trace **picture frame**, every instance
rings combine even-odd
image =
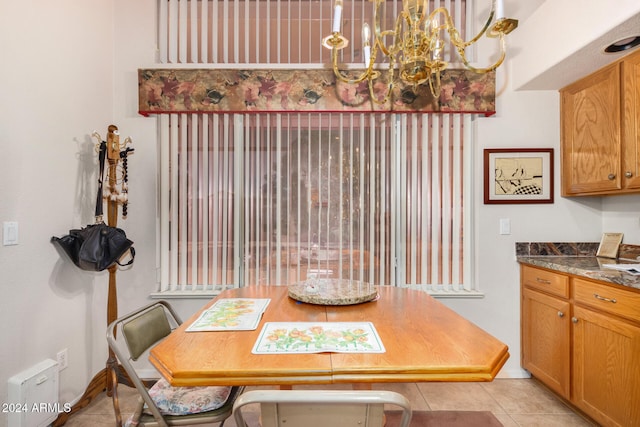
[[[614,259],[618,257],[619,247],[623,239],[623,233],[603,233],[602,236],[601,241],[597,250],[596,257],[609,258]]]
[[[541,204],[554,202],[554,148],[497,148],[497,149],[484,149],[484,204]]]

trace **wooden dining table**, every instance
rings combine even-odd
[[[357,388],[365,388],[373,383],[390,382],[470,381],[492,381],[509,357],[508,346],[423,291],[380,285],[376,300],[352,305],[319,305],[300,302],[288,296],[287,286],[248,286],[224,291],[195,314],[150,351],[149,360],[173,386],[233,385],[278,385],[285,388],[300,384],[352,384]],[[252,351],[265,322],[316,322],[321,325],[325,322],[372,322],[384,347],[384,353],[353,353],[331,352],[296,354],[256,354]],[[271,299],[256,330],[191,332],[185,330],[212,304],[226,298],[242,298]]]

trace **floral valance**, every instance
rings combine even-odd
[[[490,115],[495,112],[495,72],[480,74],[466,70],[450,69],[444,71],[441,78],[441,94],[435,99],[426,85],[394,87],[391,101],[382,106],[371,102],[367,83],[349,84],[337,80],[332,70],[323,69],[309,70],[297,69],[253,70],[223,69],[140,69],[138,73],[139,85],[139,112],[143,115],[175,113],[320,112],[457,112]],[[378,82],[373,90],[382,98],[387,89],[386,84]]]

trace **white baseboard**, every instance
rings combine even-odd
[[[497,374],[496,378],[503,378],[520,379],[531,378],[531,374],[527,371],[523,369],[519,368],[513,368],[511,369],[503,369]]]
[[[136,371],[139,377],[145,379],[159,379],[160,377],[158,371],[152,368],[146,368],[144,369],[136,369]]]

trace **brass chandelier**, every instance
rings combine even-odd
[[[466,68],[477,73],[485,73],[495,70],[503,63],[506,53],[505,37],[519,25],[517,20],[504,17],[504,9],[503,0],[491,0],[492,7],[487,20],[480,32],[468,41],[463,40],[455,26],[448,10],[443,7],[439,7],[428,13],[429,0],[402,0],[403,7],[396,18],[394,30],[381,30],[381,19],[385,0],[370,0],[374,4],[374,27],[373,40],[369,25],[365,23],[362,28],[364,64],[366,68],[360,75],[354,78],[349,78],[338,68],[338,52],[350,43],[340,32],[342,16],[343,0],[335,0],[332,34],[323,39],[323,45],[332,50],[332,65],[335,75],[339,80],[349,84],[357,84],[367,79],[371,100],[378,104],[385,104],[389,99],[398,77],[407,84],[415,86],[428,82],[432,94],[436,99],[440,92],[440,73],[447,68],[448,64],[444,59],[445,38],[444,33],[448,33],[448,39],[457,52]],[[498,60],[493,64],[485,68],[477,68],[471,65],[466,55],[466,48],[475,43],[485,34],[488,38],[499,38],[500,52]],[[374,81],[379,78],[384,70],[374,68],[375,61],[380,52],[388,57],[388,68],[386,72],[387,92],[382,100],[374,95]],[[387,38],[392,43],[386,44]]]

